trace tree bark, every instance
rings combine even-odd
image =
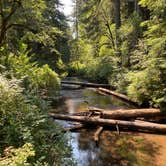
[[[81,122],[87,124],[91,124],[99,126],[114,126],[118,125],[119,127],[131,129],[137,129],[146,131],[157,132],[161,132],[166,133],[166,125],[162,124],[158,124],[149,122],[137,122],[131,121],[117,120],[109,119],[95,118],[89,117],[91,118],[76,116],[65,115],[49,113],[51,114],[49,114],[52,118],[62,120],[74,121]]]
[[[93,107],[91,107],[90,106],[89,111],[94,112],[94,116],[96,113],[96,115],[102,113],[102,118],[107,119],[118,119],[135,118],[141,117],[148,118],[160,116],[166,116],[166,113],[164,112],[162,112],[158,109],[152,109],[154,108],[148,109],[129,109],[123,110],[125,109],[121,110],[123,109],[117,110],[106,110]]]
[[[112,95],[120,99],[133,105],[133,106],[140,107],[138,103],[137,102],[130,99],[125,95],[123,94],[121,94],[117,92],[102,88],[100,88],[96,89],[100,92],[101,92]]]

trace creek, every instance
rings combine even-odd
[[[146,165],[154,166],[158,165],[161,166],[165,166],[166,152],[166,135],[161,135],[147,134],[135,132],[129,132],[121,131],[119,136],[115,130],[107,129],[103,131],[100,137],[100,140],[98,145],[94,142],[93,138],[96,128],[90,127],[74,132],[68,133],[69,141],[70,146],[71,144],[73,157],[77,162],[77,166],[122,166],[133,165],[148,166]],[[132,108],[131,106],[114,97],[109,95],[105,96],[97,93],[94,88],[86,88],[82,89],[77,86],[72,86],[66,87],[61,90],[60,94],[62,97],[58,105],[54,108],[54,112],[59,113],[69,114],[83,111],[90,106],[101,108],[111,109],[115,111],[122,108]],[[58,121],[64,127],[69,127],[73,126],[74,122]]]

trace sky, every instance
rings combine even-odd
[[[65,5],[64,6],[62,10],[65,14],[67,16],[71,15],[73,9],[71,8],[73,8],[72,5],[73,5],[72,0],[60,0],[61,3]]]

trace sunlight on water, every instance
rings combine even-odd
[[[96,127],[89,126],[89,128],[83,129],[79,131],[75,132],[69,134],[69,143],[71,144],[73,151],[73,157],[77,162],[77,166],[119,166],[136,165],[145,166],[149,165],[151,166],[155,166],[156,161],[155,156],[161,147],[159,143],[162,138],[166,140],[166,136],[156,136],[157,143],[153,141],[153,137],[148,134],[143,134],[131,132],[122,132],[119,136],[116,131],[108,131],[113,128],[109,128],[102,132],[100,139],[99,146],[97,146],[93,139],[94,134],[96,130]],[[91,88],[85,88],[87,89],[67,90],[61,90],[62,99],[58,107],[56,107],[55,111],[61,113],[72,113],[84,111],[90,106],[110,109],[114,110],[122,108],[131,108],[127,104],[123,102],[112,96],[104,96],[95,92],[95,90]],[[74,122],[59,121],[65,127],[69,127],[73,126]],[[164,156],[160,155],[162,159],[159,163],[162,163]]]

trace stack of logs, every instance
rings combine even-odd
[[[111,110],[107,110],[92,107],[88,108],[85,112],[76,113],[71,115],[66,115],[51,113],[48,114],[55,119],[71,121],[80,122],[77,125],[67,130],[73,130],[83,128],[88,126],[86,125],[90,125],[97,126],[97,130],[95,134],[94,135],[94,140],[97,142],[99,140],[99,136],[103,129],[103,127],[114,127],[111,129],[116,129],[119,134],[120,130],[120,129],[135,130],[146,132],[166,133],[166,124],[162,124],[160,123],[161,119],[166,119],[166,112],[161,112],[160,109],[152,109],[154,108],[148,109],[141,109]],[[125,98],[125,96],[120,96],[126,100],[126,101],[129,99]],[[101,88],[97,89],[103,92],[103,88],[99,89]],[[106,90],[107,94],[110,90]],[[112,91],[109,92],[112,94]],[[115,94],[113,95],[117,95],[119,94]]]

